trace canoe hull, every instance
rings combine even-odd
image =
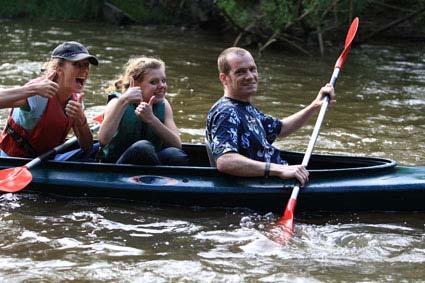
[[[195,176],[187,172],[164,174],[157,172],[133,172],[129,171],[116,174],[109,174],[75,171],[66,171],[39,169],[33,172],[34,179],[30,187],[25,190],[40,193],[45,193],[76,197],[104,197],[143,201],[150,204],[212,207],[247,208],[264,211],[281,211],[289,198],[293,186],[292,182],[283,182],[278,179],[264,180],[260,178],[239,178],[231,176],[222,176],[218,179],[214,173],[206,172],[201,176]],[[297,211],[425,211],[425,191],[423,175],[425,168],[405,167],[397,167],[394,171],[388,174],[347,178],[346,176],[326,177],[312,179],[308,185],[301,190],[297,207]]]
[[[294,181],[275,178],[246,178],[231,176],[220,173],[215,169],[205,165],[205,160],[194,160],[197,166],[188,167],[156,166],[142,166],[50,161],[31,170],[33,181],[24,191],[59,195],[69,197],[99,197],[116,198],[162,205],[177,205],[207,207],[247,208],[256,210],[282,212],[294,185]],[[310,162],[310,183],[300,191],[297,211],[425,211],[425,166],[408,167],[396,166],[394,161],[372,158],[341,156],[313,155]],[[29,159],[9,158],[0,158],[0,168],[8,168],[25,164]],[[302,154],[294,153],[286,153],[286,159],[294,163],[302,159]],[[196,145],[194,156],[207,159],[206,153]]]

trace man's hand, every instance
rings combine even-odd
[[[271,175],[277,176],[283,179],[285,179],[296,178],[300,183],[300,185],[302,188],[309,179],[309,173],[303,165],[289,165],[271,164],[270,176]]]
[[[316,98],[313,103],[315,104],[317,108],[320,108],[322,104],[325,97],[328,96],[329,96],[330,100],[329,101],[329,106],[331,106],[335,104],[336,103],[334,89],[332,85],[328,83],[323,87],[320,90]]]

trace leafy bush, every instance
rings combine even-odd
[[[22,0],[17,0],[13,1],[7,0],[0,0],[0,17],[7,18],[21,18],[23,17],[35,20],[46,19],[59,19],[63,20],[67,19],[86,20],[88,19],[93,20],[99,19],[101,8],[103,4],[103,1],[97,0],[34,0],[30,1]]]

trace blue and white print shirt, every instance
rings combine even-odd
[[[210,146],[215,160],[223,154],[230,152],[238,153],[251,159],[264,162],[267,161],[280,164],[286,164],[286,161],[281,159],[279,150],[271,145],[274,141],[280,132],[282,125],[280,120],[264,114],[249,103],[236,100],[227,97],[223,97],[215,103],[209,112],[207,119],[206,140]]]

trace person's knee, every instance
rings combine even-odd
[[[155,148],[153,144],[150,141],[146,140],[141,140],[136,142],[130,147],[138,151],[143,152],[155,152]]]
[[[162,164],[167,165],[187,165],[189,160],[188,155],[182,150],[178,148],[173,147],[169,147],[164,149],[159,153],[160,160]]]
[[[140,140],[131,145],[118,160],[117,163],[129,163],[134,164],[151,165],[155,165],[160,163],[156,154],[154,145],[150,142],[146,140]]]

